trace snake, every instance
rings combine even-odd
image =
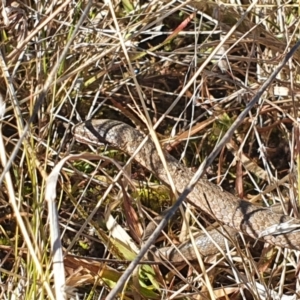
[[[206,179],[199,179],[194,187],[187,197],[186,201],[210,216],[219,223],[224,225],[222,229],[216,228],[209,232],[209,236],[205,234],[201,234],[195,238],[194,242],[188,241],[177,248],[181,253],[170,247],[163,247],[161,253],[173,261],[178,262],[183,260],[182,255],[189,260],[196,260],[195,245],[201,255],[206,256],[216,254],[220,249],[226,249],[227,242],[223,236],[229,237],[229,241],[240,232],[254,238],[282,248],[300,250],[300,220],[274,211],[270,208],[255,205],[248,201],[239,198],[228,192]],[[121,121],[108,119],[91,119],[74,126],[72,132],[78,142],[90,145],[99,146],[106,144],[123,152],[130,156],[134,155],[134,160],[155,175],[162,183],[169,185],[169,177],[158,153],[154,142],[142,132]],[[188,185],[193,177],[194,173],[166,151],[163,151],[168,171],[171,176],[178,193],[182,193]]]

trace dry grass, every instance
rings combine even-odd
[[[156,132],[163,146],[186,165],[196,169],[209,154],[253,96],[299,37],[299,14],[297,1],[283,1],[280,6],[259,1],[255,4],[221,4],[204,1],[192,1],[187,4],[183,1],[16,1],[8,0],[1,6],[1,75],[0,93],[5,96],[6,110],[2,125],[3,146],[0,150],[2,165],[11,171],[1,174],[1,271],[1,299],[59,299],[59,289],[54,289],[54,274],[68,287],[66,297],[77,299],[104,299],[139,249],[143,230],[150,220],[171,204],[174,199],[171,192],[138,165],[132,165],[122,177],[118,172],[126,157],[110,148],[104,154],[111,159],[91,155],[67,156],[90,150],[71,141],[70,129],[74,123],[90,117],[120,119],[146,132],[158,124]],[[265,206],[287,202],[292,207],[297,207],[299,160],[299,136],[298,117],[300,89],[299,67],[300,54],[298,50],[235,133],[208,170],[207,175],[215,183],[245,199]],[[246,238],[231,251],[191,263],[176,265],[171,262],[145,263],[136,271],[124,289],[123,299],[299,299],[299,281],[297,275],[298,252],[273,247]],[[56,223],[50,219],[54,196],[59,210],[58,221],[62,244],[55,250],[64,249],[64,271],[53,268],[54,257],[49,236]],[[183,231],[182,218],[179,213],[166,230],[169,240],[163,235],[157,242],[157,247],[179,244],[179,233]],[[58,184],[45,191],[47,177],[65,156],[66,162],[61,170],[57,170]],[[201,212],[191,211],[204,226],[214,220],[199,217]],[[198,226],[191,216],[185,216],[190,219],[191,230]]]

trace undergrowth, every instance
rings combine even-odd
[[[6,104],[2,125],[2,167],[11,163],[8,173],[1,174],[0,252],[1,264],[1,299],[105,299],[141,247],[144,230],[149,223],[173,203],[176,197],[152,174],[134,162],[123,170],[126,174],[115,178],[129,157],[113,148],[97,149],[73,142],[71,131],[73,125],[90,118],[119,119],[146,133],[155,126],[157,136],[163,148],[194,171],[211,152],[286,54],[299,38],[299,9],[297,1],[278,1],[279,5],[265,2],[231,1],[220,3],[216,1],[29,1],[10,1],[2,2],[1,13],[0,91]],[[297,218],[299,158],[299,132],[298,117],[300,89],[299,67],[300,53],[298,49],[239,127],[206,172],[207,178],[234,194],[262,206],[269,206],[280,203],[293,208],[291,214]],[[277,248],[245,237],[232,250],[197,261],[177,264],[149,255],[126,284],[120,298],[129,299],[299,299],[298,256],[296,251]],[[52,208],[46,189],[48,176],[59,163],[70,154],[79,154],[98,150],[97,156],[84,155],[67,160],[59,173],[56,187],[49,190],[58,208],[59,238],[63,252],[63,268],[59,270],[66,294],[58,296],[54,253],[50,235]],[[177,213],[157,242],[156,247],[177,245],[187,238],[182,215]],[[191,211],[207,227],[215,221],[190,207]],[[197,232],[197,224],[190,220],[190,230]]]

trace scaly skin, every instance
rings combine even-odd
[[[254,205],[244,200],[239,199],[233,195],[223,190],[216,185],[204,179],[200,179],[193,190],[188,196],[188,202],[210,215],[218,221],[237,231],[242,232],[256,239],[260,239],[272,244],[285,248],[300,250],[300,220],[295,219],[284,215],[275,213],[268,209]],[[131,156],[139,146],[144,139],[145,135],[128,125],[119,121],[109,120],[90,120],[75,126],[73,130],[73,134],[78,141],[83,143],[97,145],[107,143],[127,154]],[[135,160],[154,174],[164,183],[168,183],[167,175],[156,150],[154,143],[149,138],[134,158]],[[174,157],[164,152],[168,168],[178,192],[181,193],[189,183],[193,175],[189,169],[181,165]],[[216,253],[217,249],[209,239],[202,237],[196,240],[200,253],[207,255]],[[290,226],[295,225],[295,230],[286,232],[287,233],[262,235],[270,226],[279,225],[287,222]],[[190,250],[191,246],[186,244],[180,249],[192,259],[195,258]],[[223,238],[214,233],[214,238],[223,249]],[[230,235],[234,232],[231,230]]]

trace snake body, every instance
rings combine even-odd
[[[246,234],[256,239],[263,240],[274,245],[286,248],[300,250],[300,220],[281,214],[274,213],[272,210],[254,205],[244,200],[238,198],[205,179],[200,179],[188,196],[187,201],[225,225],[226,232],[231,236],[238,231]],[[77,141],[88,144],[99,145],[106,143],[114,147],[131,156],[135,153],[137,149],[145,138],[144,134],[130,126],[120,121],[100,119],[95,119],[76,125],[72,131]],[[164,183],[168,184],[167,174],[160,159],[155,146],[149,137],[146,142],[134,156],[135,161],[140,164],[151,172]],[[168,152],[164,153],[168,169],[178,192],[181,193],[189,183],[194,174],[191,171],[182,165],[172,156]],[[212,254],[216,252],[216,248],[209,238],[201,237],[196,238],[196,244],[200,252],[204,255]],[[194,259],[195,257],[190,243],[186,243],[180,249],[188,259]],[[213,234],[213,238],[220,247],[224,249],[224,238],[217,231]],[[286,230],[275,233],[270,233],[270,228],[280,228],[288,227]]]

